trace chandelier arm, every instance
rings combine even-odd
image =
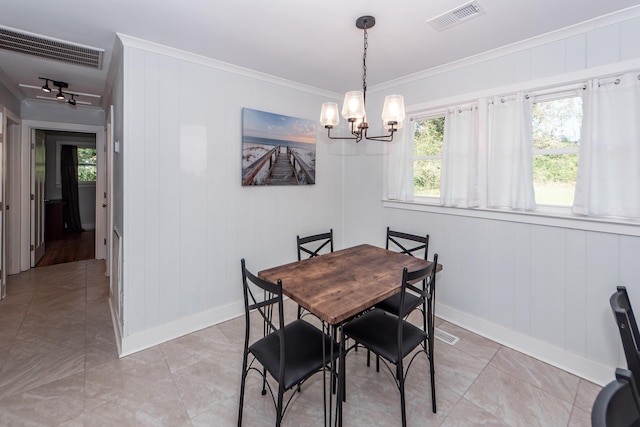
[[[370,140],[380,141],[385,142],[392,142],[395,133],[398,129],[395,128],[396,123],[390,122],[389,123],[391,127],[389,130],[389,134],[385,135],[373,136],[369,136],[367,133],[367,128],[364,129],[364,138]]]
[[[356,136],[352,137],[347,137],[335,136],[331,136],[331,131],[332,127],[326,126],[324,127],[326,128],[328,133],[327,134],[329,139],[347,139],[351,140],[352,139],[357,141],[355,142],[359,142],[359,141]]]

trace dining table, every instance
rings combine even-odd
[[[355,246],[303,260],[290,263],[260,271],[257,276],[274,283],[281,279],[282,293],[332,327],[334,338],[339,330],[341,342],[338,369],[338,394],[336,404],[336,426],[342,426],[342,406],[345,376],[344,349],[344,337],[341,326],[351,318],[371,308],[388,297],[400,291],[402,278],[403,268],[413,271],[431,265],[430,261],[367,244]],[[329,426],[331,423],[331,402],[329,408]],[[438,264],[437,271],[441,270],[442,266]]]

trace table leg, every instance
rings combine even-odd
[[[342,427],[342,406],[344,401],[346,401],[346,377],[345,354],[345,337],[343,328],[341,326],[340,330],[339,367],[339,371],[338,375],[339,379],[338,390],[338,395],[336,405],[336,416],[337,414],[336,426]]]

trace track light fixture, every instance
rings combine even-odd
[[[49,79],[45,79],[45,83],[42,87],[42,90],[47,93],[49,93],[51,92],[51,88],[48,85]]]
[[[77,105],[74,97],[79,95],[66,92],[63,92],[63,89],[67,89],[69,87],[68,83],[61,81],[57,81],[49,78],[39,77],[40,80],[45,80],[45,84],[41,88],[44,92],[49,93],[51,92],[51,88],[49,86],[49,81],[51,81],[52,85],[58,88],[58,91],[56,95],[56,99],[61,100],[65,100],[65,94],[72,97],[68,99],[68,103],[73,106]]]
[[[375,18],[371,16],[362,16],[356,20],[356,27],[364,31],[364,43],[362,83],[362,91],[353,91],[345,93],[342,115],[349,122],[351,136],[335,137],[331,135],[331,129],[339,124],[338,107],[336,102],[323,102],[320,119],[320,123],[327,129],[327,136],[331,139],[352,139],[357,143],[364,139],[391,142],[396,131],[402,127],[405,115],[404,101],[402,95],[390,95],[385,98],[382,115],[383,122],[388,134],[373,137],[366,134],[369,126],[366,120],[365,106],[367,85],[366,80],[367,67],[366,62],[368,43],[368,35],[367,30],[375,25]]]

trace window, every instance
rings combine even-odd
[[[536,101],[533,105],[532,113],[533,165],[533,179],[536,203],[542,205],[569,206],[573,204],[577,174],[578,156],[578,148],[582,118],[582,99],[577,96]]]
[[[78,181],[81,183],[95,183],[96,179],[97,168],[96,155],[96,148],[85,148],[77,147],[78,163]]]
[[[414,147],[414,162],[413,167],[414,179],[414,196],[440,197],[440,177],[442,161],[445,116],[415,120]]]

